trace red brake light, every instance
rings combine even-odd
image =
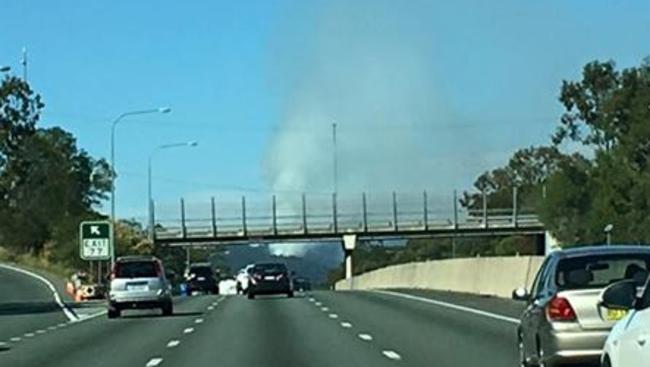
[[[565,298],[556,296],[549,302],[546,308],[546,313],[548,321],[576,321],[576,315],[574,310],[569,301]]]

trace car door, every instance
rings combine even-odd
[[[536,329],[538,322],[539,315],[541,311],[539,306],[541,298],[545,291],[546,278],[548,273],[551,262],[551,258],[549,256],[543,263],[540,268],[533,283],[530,295],[530,299],[524,312],[521,319],[522,333],[522,337],[524,344],[525,353],[527,357],[536,356],[537,352],[536,341]]]
[[[629,318],[621,321],[627,323],[618,341],[619,345],[618,361],[621,367],[647,367],[650,363],[650,287],[646,285],[644,293],[637,303],[636,310]]]

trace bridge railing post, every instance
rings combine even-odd
[[[275,236],[278,232],[277,227],[277,210],[276,195],[272,195],[272,231]]]
[[[513,189],[513,207],[512,220],[514,228],[518,227],[518,188],[515,186]]]
[[[303,234],[307,234],[308,233],[307,224],[307,214],[306,197],[305,193],[302,193],[301,199],[302,205],[302,218]]]
[[[241,204],[242,206],[242,225],[243,235],[244,237],[247,236],[247,229],[246,210],[246,201],[245,196],[242,196]]]
[[[392,193],[393,218],[393,229],[394,231],[398,231],[398,219],[397,206],[396,193],[394,190]]]
[[[337,204],[337,194],[333,192],[332,197],[333,223],[333,229],[334,233],[338,233],[338,223]]]
[[[454,190],[453,195],[453,204],[454,218],[453,227],[454,225],[454,230],[457,230],[459,226],[458,219],[458,205],[457,192],[458,191]]]
[[[183,198],[180,199],[181,219],[181,235],[183,239],[187,239],[186,217],[185,210],[185,203]]]
[[[363,224],[362,222],[363,232],[367,232],[368,230],[367,211],[367,207],[366,194],[364,191],[362,194],[362,216]]]
[[[217,230],[216,209],[215,197],[211,197],[211,218],[212,232],[212,237],[216,239],[218,234]]]
[[[424,191],[423,192],[423,227],[426,232],[428,229],[428,201],[427,194],[426,190]]]
[[[487,202],[487,194],[485,190],[483,190],[482,193],[483,216],[483,224],[484,228],[488,228],[488,221]]]

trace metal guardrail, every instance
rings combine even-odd
[[[235,212],[220,213],[217,209],[217,202],[213,197],[210,201],[209,215],[197,217],[187,215],[185,200],[181,199],[176,218],[158,219],[152,218],[155,230],[153,236],[155,243],[229,242],[234,241],[267,241],[289,239],[335,238],[345,234],[355,233],[361,236],[374,237],[445,232],[490,232],[507,230],[514,231],[541,231],[543,227],[537,216],[529,210],[518,208],[515,200],[512,208],[490,208],[484,203],[483,210],[459,211],[455,194],[453,210],[444,212],[437,208],[431,209],[425,191],[418,206],[412,202],[400,203],[398,194],[392,193],[391,200],[371,203],[365,193],[361,194],[358,207],[356,202],[340,202],[336,194],[332,194],[329,206],[311,205],[306,195],[301,195],[299,203],[293,202],[289,211],[285,204],[282,211],[278,210],[280,206],[275,195],[271,197],[269,211],[251,211],[245,196],[241,198],[240,208]]]

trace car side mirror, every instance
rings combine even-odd
[[[609,285],[603,292],[601,296],[601,305],[607,308],[616,309],[626,309],[626,310],[634,308],[637,298],[637,283],[633,280],[623,280]]]
[[[513,300],[522,301],[527,301],[530,299],[530,295],[527,290],[523,287],[520,287],[513,290],[512,294],[512,298]]]

